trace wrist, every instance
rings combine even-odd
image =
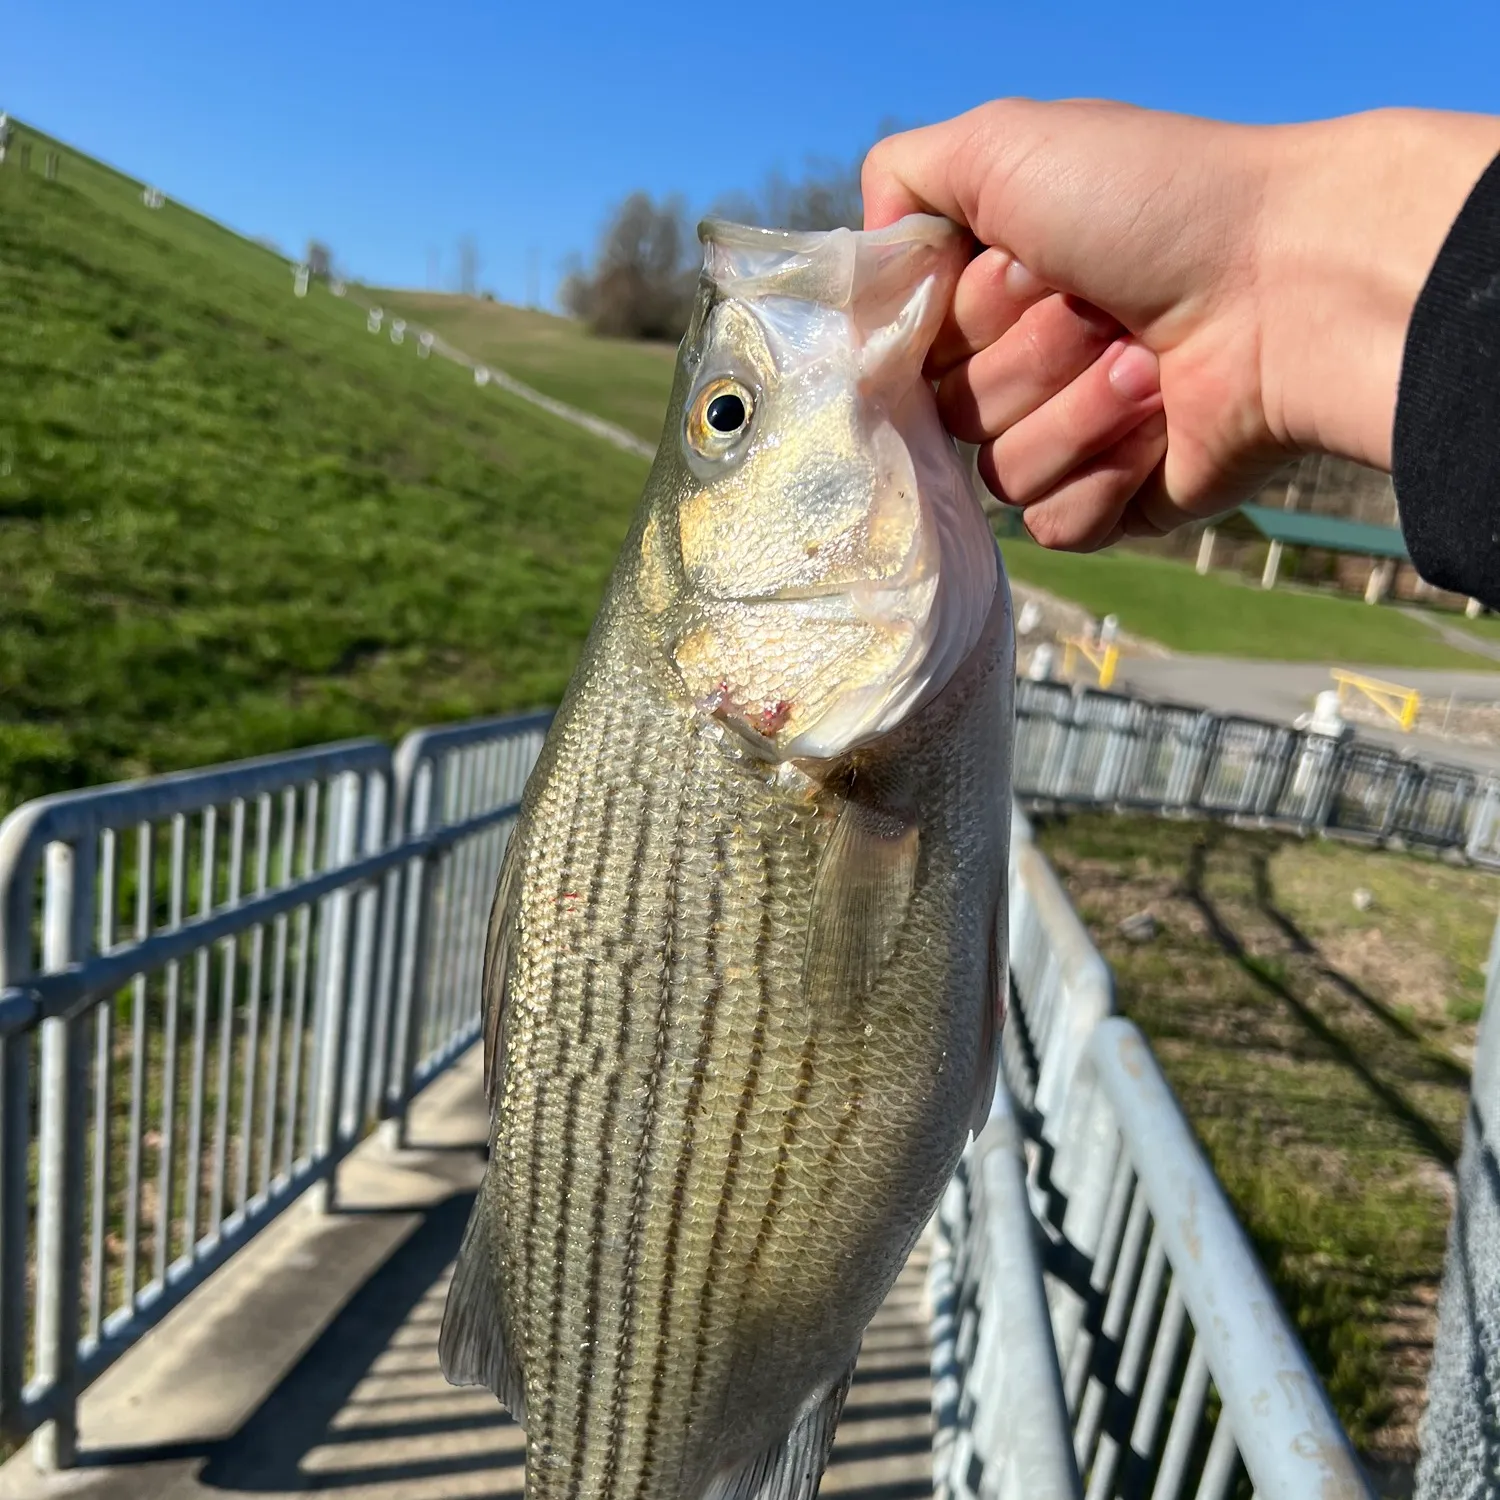
[[[1412,310],[1451,225],[1476,181],[1500,149],[1500,119],[1409,110],[1384,110],[1325,122],[1276,128],[1260,134],[1263,192],[1256,259],[1261,347],[1261,387],[1267,421],[1276,440],[1290,449],[1325,451],[1388,470],[1395,403],[1406,334]]]

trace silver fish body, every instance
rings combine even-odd
[[[487,1079],[495,1112],[490,1162],[455,1274],[441,1345],[449,1379],[488,1384],[525,1425],[531,1500],[791,1500],[816,1491],[862,1335],[925,1223],[993,1089],[1005,955],[1004,877],[1013,650],[1008,593],[997,570],[954,562],[975,598],[938,606],[927,576],[955,545],[994,547],[954,503],[943,548],[889,496],[907,471],[866,461],[887,416],[908,447],[942,442],[917,372],[956,250],[940,228],[918,221],[933,252],[901,267],[871,332],[843,336],[864,350],[922,294],[901,370],[832,371],[860,421],[834,414],[810,440],[776,395],[803,365],[767,355],[724,366],[723,315],[791,316],[726,293],[734,266],[709,276],[680,363],[673,410],[690,415],[729,379],[741,414],[756,409],[743,453],[720,453],[721,406],[683,440],[671,424],[601,611],[527,789],[497,890],[485,966]],[[825,496],[821,535],[796,534],[768,561],[729,529],[762,534],[798,495],[730,485],[734,522],[704,503],[704,491],[751,468],[757,439],[784,469],[855,473],[856,504]],[[832,297],[813,236],[753,239],[751,265],[781,302],[805,301],[815,318]],[[817,544],[832,575],[810,586],[801,562]],[[843,290],[845,323],[857,325],[859,274]],[[944,651],[949,664],[912,686]]]

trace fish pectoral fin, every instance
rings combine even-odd
[[[846,1008],[870,991],[891,954],[902,929],[914,890],[920,837],[918,825],[912,817],[851,799],[844,804],[817,872],[812,899],[803,972],[804,992],[810,1004]]]
[[[456,1386],[481,1385],[489,1388],[523,1428],[525,1424],[524,1380],[507,1353],[499,1292],[493,1257],[494,1237],[490,1230],[490,1211],[481,1191],[466,1228],[446,1302],[439,1340],[440,1365],[447,1381]]]
[[[730,1472],[717,1476],[705,1493],[703,1500],[813,1500],[832,1448],[837,1424],[854,1374],[854,1362],[824,1398],[806,1414],[789,1435]]]
[[[520,892],[521,844],[519,825],[510,830],[500,869],[489,921],[482,974],[483,1040],[482,1056],[485,1097],[492,1111],[500,1094],[504,1016],[510,955],[515,927],[515,910]]]

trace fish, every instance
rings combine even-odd
[[[482,969],[484,1082],[492,1114],[488,1162],[450,1283],[439,1348],[448,1381],[488,1386],[525,1429],[528,1500],[809,1500],[820,1484],[865,1328],[886,1296],[993,1097],[1004,1001],[1014,639],[1010,599],[997,546],[922,369],[969,250],[955,225],[913,215],[883,230],[792,233],[710,221],[699,228],[705,256],[659,449],[593,626],[527,785],[497,880]]]

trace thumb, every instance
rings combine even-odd
[[[861,176],[865,229],[879,229],[911,213],[933,213],[946,217],[966,228],[972,228],[976,166],[975,153],[969,149],[975,139],[975,111],[951,120],[887,137],[871,148],[864,161]]]

